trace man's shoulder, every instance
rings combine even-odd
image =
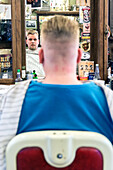
[[[4,86],[5,89],[1,90],[0,93],[0,110],[3,104],[5,104],[6,100],[4,99],[8,98],[6,99],[11,99],[13,102],[14,100],[13,101],[14,97],[15,99],[19,97],[20,98],[22,98],[22,96],[25,96],[26,91],[28,88],[31,81],[32,80],[25,80],[27,81],[20,82],[17,84],[15,84],[5,88]]]
[[[25,80],[27,81],[23,81],[16,83],[18,84],[14,84],[13,87],[12,85],[10,89],[8,89],[7,94],[7,96],[13,95],[13,93],[16,97],[16,95],[25,93],[31,81],[32,80]]]
[[[112,119],[113,121],[113,91],[108,87],[104,85],[102,85],[98,83],[95,83],[102,88],[104,92],[105,96],[107,100],[108,105]]]
[[[19,83],[15,84],[14,88],[21,88],[23,86],[24,87],[28,87],[31,81],[32,80],[24,80],[26,81],[17,82]]]

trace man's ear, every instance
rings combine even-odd
[[[39,61],[42,65],[44,62],[44,53],[42,48],[40,48],[39,51]]]
[[[79,47],[78,52],[77,63],[79,63],[81,59],[82,55],[82,51]]]

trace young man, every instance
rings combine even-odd
[[[79,29],[77,23],[63,16],[55,16],[42,24],[41,34],[42,40],[42,47],[39,53],[40,61],[43,65],[46,76],[43,82],[33,81],[25,81],[18,84],[11,88],[7,93],[2,102],[1,110],[0,125],[0,135],[1,139],[0,144],[0,170],[2,170],[5,165],[4,153],[9,140],[11,140],[15,135],[20,133],[29,131],[46,130],[76,130],[91,131],[100,133],[104,135],[113,143],[113,93],[110,89],[105,86],[101,87],[92,82],[88,82],[83,84],[77,80],[76,75],[76,68],[77,64],[80,60],[81,56],[81,52],[79,48]]]
[[[38,32],[35,30],[29,30],[27,33],[27,41],[26,41],[28,46],[28,50],[38,50],[38,42],[39,44],[38,36]]]
[[[33,70],[35,70],[38,77],[45,77],[45,75],[42,64],[40,63],[39,62],[38,47],[38,42],[39,44],[38,37],[38,32],[35,30],[29,30],[27,33],[27,38],[26,42],[28,46],[28,49],[26,49],[26,70],[29,71],[33,72]]]

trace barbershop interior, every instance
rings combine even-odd
[[[89,170],[113,170],[113,0],[0,0],[0,170]],[[69,35],[73,36],[71,29],[74,23],[78,28],[78,39],[73,37],[73,44],[68,43],[71,39]],[[71,57],[76,54],[75,66],[67,57],[73,49],[75,45],[75,53]],[[65,64],[62,68],[63,72],[59,72],[61,59],[56,59],[50,56],[53,54],[55,58],[65,55],[63,59]],[[59,39],[55,38],[52,28],[56,26],[59,31]],[[63,30],[60,31],[59,23],[67,31],[67,35],[63,38]],[[66,17],[67,26],[60,23],[64,21]],[[48,27],[44,29],[44,23],[48,23]],[[57,44],[62,41],[61,46]],[[73,67],[68,67],[70,63]],[[53,70],[52,63],[55,68]],[[75,69],[75,73],[71,72]],[[53,20],[54,25],[51,24]],[[69,40],[65,39],[69,37]],[[49,55],[51,59],[48,59]],[[49,66],[51,60],[51,65]]]

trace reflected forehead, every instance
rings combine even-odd
[[[29,38],[37,38],[38,40],[38,35],[36,34],[32,34],[34,35],[30,34],[26,37]]]

